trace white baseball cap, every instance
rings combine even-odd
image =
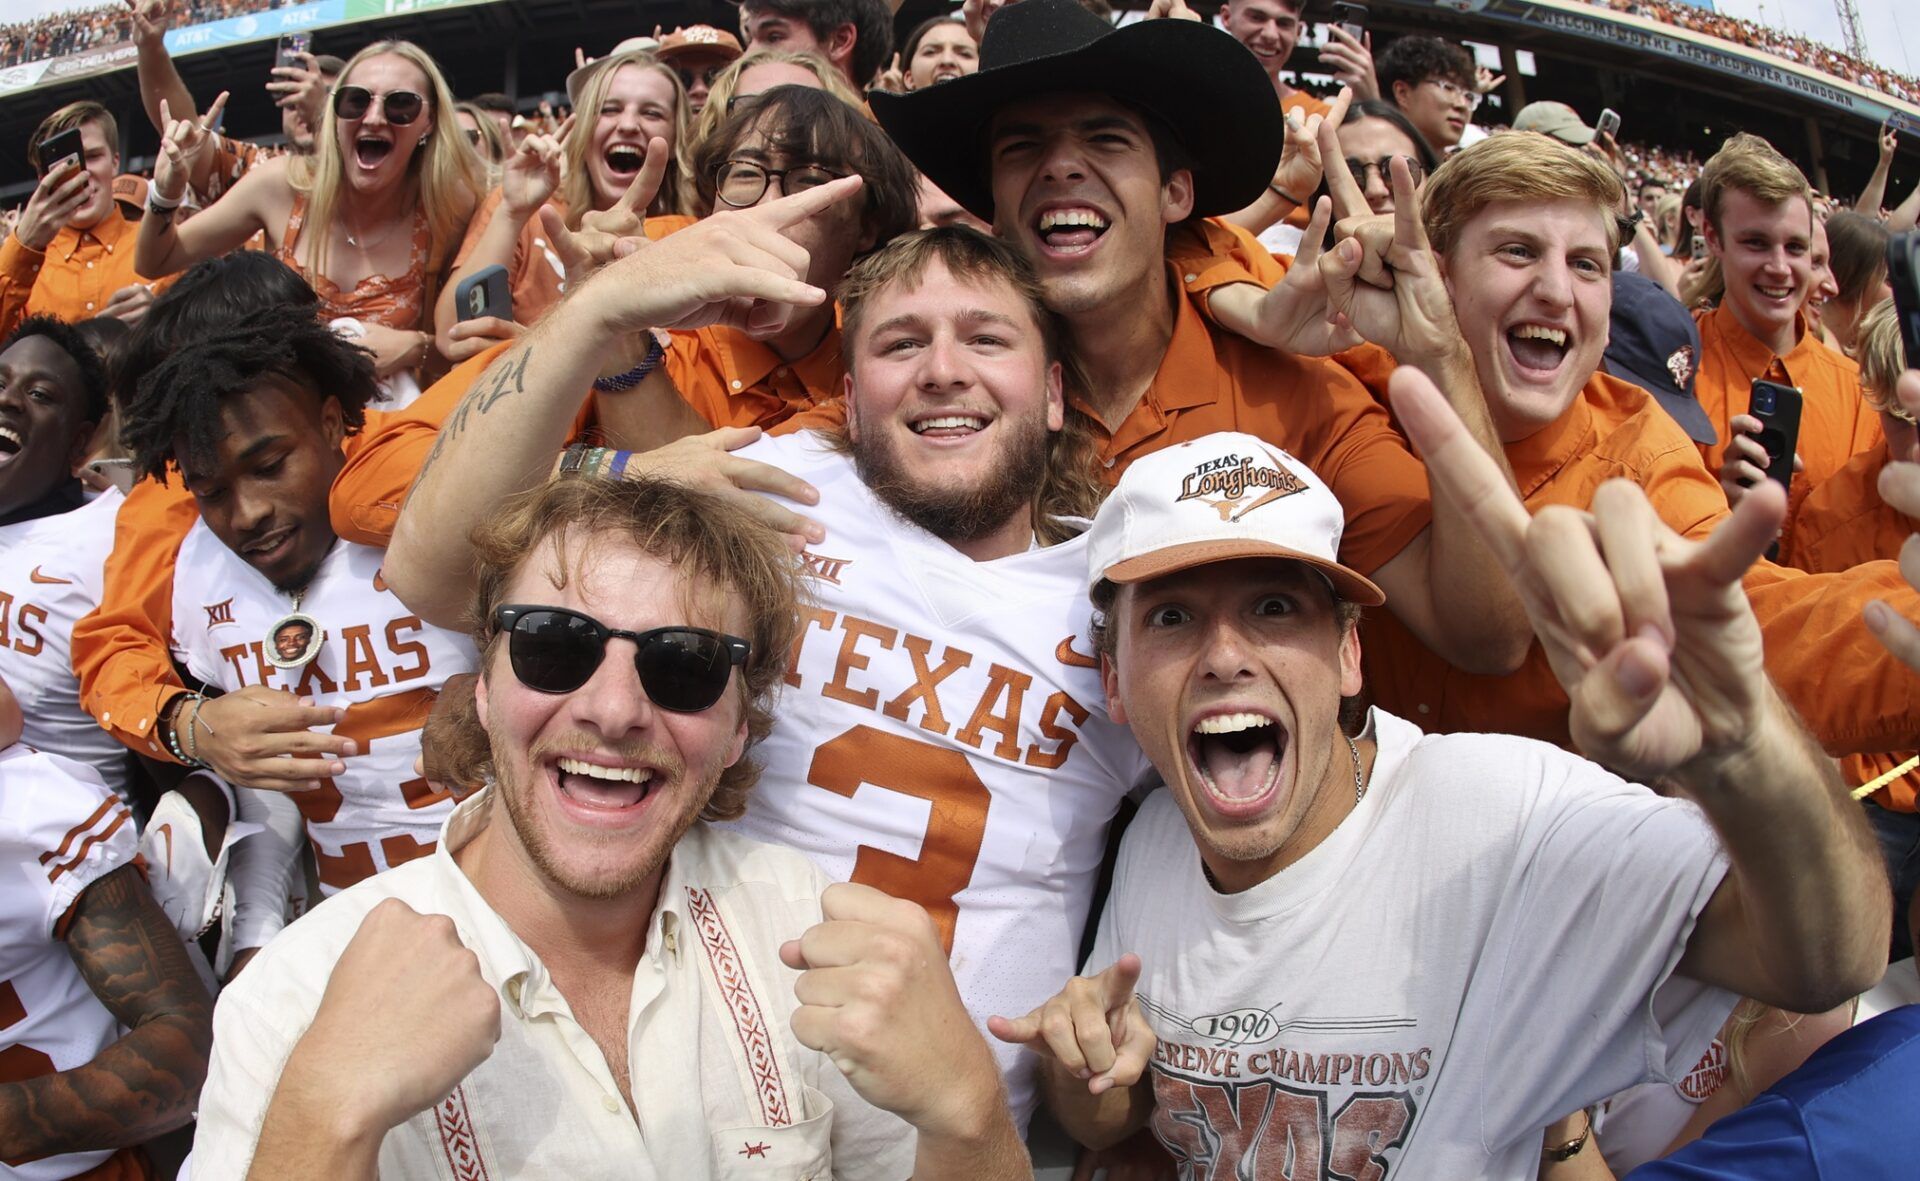
[[[1383,604],[1386,596],[1373,582],[1337,561],[1345,514],[1336,497],[1305,463],[1249,434],[1221,432],[1166,448],[1133,462],[1099,510],[1088,533],[1089,591],[1102,580],[1131,584],[1205,564],[1239,558],[1274,557],[1307,563],[1324,576],[1340,599],[1363,605]]]

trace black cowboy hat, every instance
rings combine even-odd
[[[1072,0],[1020,0],[999,10],[989,23],[980,46],[980,71],[904,95],[874,92],[868,98],[877,120],[920,171],[970,212],[991,221],[993,204],[985,135],[994,112],[1011,102],[1049,93],[1086,92],[1105,95],[1154,115],[1191,155],[1196,216],[1222,215],[1252,204],[1271,181],[1284,144],[1284,122],[1273,84],[1254,56],[1232,37],[1208,24],[1178,19],[1151,19],[1117,29]]]

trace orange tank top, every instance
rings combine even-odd
[[[429,263],[430,231],[424,208],[416,208],[408,269],[401,276],[369,275],[351,288],[343,290],[324,275],[310,273],[299,259],[298,242],[307,210],[308,194],[296,192],[288,223],[276,256],[313,286],[327,319],[351,318],[402,330],[415,330],[424,320],[426,275]]]

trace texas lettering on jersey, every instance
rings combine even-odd
[[[300,667],[283,669],[271,664],[270,634],[291,608],[290,599],[224,546],[200,522],[188,533],[174,576],[174,643],[193,675],[228,692],[256,686],[282,690],[346,712],[332,732],[357,744],[342,774],[322,779],[317,788],[291,795],[305,820],[320,882],[326,894],[430,852],[453,800],[413,773],[421,729],[447,676],[472,670],[475,658],[468,638],[427,624],[394,597],[378,576],[382,551],[338,542],[302,594],[301,611],[318,622],[322,637],[313,658]]]
[[[1344,1020],[1286,1020],[1283,1005],[1183,1019],[1142,994],[1140,999],[1159,1035],[1150,1068],[1155,1096],[1152,1130],[1178,1163],[1181,1180],[1316,1181],[1386,1181],[1426,1096],[1433,1065],[1433,1048],[1393,1038],[1394,1031],[1412,1029],[1416,1022],[1404,1017],[1366,1017]],[[1178,1029],[1194,1041],[1168,1035]]]

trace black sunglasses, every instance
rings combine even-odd
[[[609,640],[618,637],[636,644],[635,664],[643,689],[655,706],[672,712],[697,713],[713,706],[725,692],[734,665],[744,665],[752,647],[747,640],[695,627],[664,627],[638,632],[608,628],[588,615],[562,608],[531,605],[504,605],[495,610],[494,625],[508,636],[509,662],[516,677],[530,689],[551,694],[570,693],[587,683],[602,663]]]
[[[422,95],[408,90],[395,90],[379,96],[362,86],[346,85],[335,88],[332,99],[334,112],[340,120],[358,120],[367,114],[376,98],[381,101],[387,122],[396,126],[405,126],[415,121],[425,109],[426,101]]]

